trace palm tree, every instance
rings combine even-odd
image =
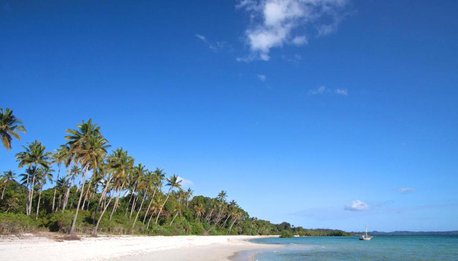
[[[67,168],[68,172],[67,177],[68,185],[66,189],[62,206],[62,212],[64,212],[68,204],[68,201],[71,189],[73,185],[74,180],[80,175],[81,171],[81,170],[78,166],[74,165],[70,168]]]
[[[35,141],[31,143],[24,147],[25,151],[16,154],[16,158],[19,163],[19,167],[27,166],[28,168],[33,167],[41,167],[49,170],[50,159],[51,153],[44,151],[47,149],[39,141],[35,140]],[[29,192],[26,204],[26,214],[29,215],[31,214],[31,210],[33,197],[33,193],[35,184],[35,175],[33,175],[31,179],[27,178],[26,181],[27,182],[26,186],[31,188]],[[30,172],[26,172],[27,174]],[[31,184],[28,183],[31,182]]]
[[[63,162],[67,167],[69,165],[68,161],[69,161],[68,147],[62,144],[59,148],[52,156],[54,163],[57,163],[58,169],[58,171],[56,179],[56,184],[57,184],[57,180],[61,179],[60,178],[60,176],[61,166]],[[57,186],[54,187],[54,188],[52,204],[52,212],[56,211],[55,210],[55,203],[57,188]]]
[[[141,192],[143,195],[141,203],[136,215],[134,221],[132,225],[132,229],[136,228],[135,227],[136,222],[141,211],[143,207],[144,202],[147,196],[148,190],[150,189],[152,181],[152,176],[150,173],[143,165],[139,164],[136,169],[138,172],[139,177],[142,177],[139,181],[137,186],[139,193]]]
[[[215,222],[215,225],[218,225],[222,218],[222,213],[225,207],[226,200],[227,194],[223,189],[218,195],[217,197],[217,201],[219,204],[218,208],[219,208],[218,214],[217,214]]]
[[[165,172],[161,169],[157,168],[155,169],[157,170],[153,171],[149,185],[149,190],[152,191],[152,195],[146,211],[145,215],[143,219],[144,224],[148,215],[154,200],[157,191],[160,190],[163,181],[165,177]]]
[[[205,213],[205,208],[201,202],[200,202],[194,206],[194,212],[196,213],[196,217],[197,217],[200,222],[201,220],[202,215]]]
[[[112,211],[110,215],[110,220],[112,219],[113,215],[116,211],[119,203],[119,199],[122,191],[126,185],[134,163],[134,159],[128,155],[127,151],[120,148],[114,151],[108,158],[108,166],[113,173],[113,188],[116,195],[116,199]]]
[[[4,172],[0,179],[0,183],[1,183],[3,187],[1,196],[1,200],[5,199],[4,198],[5,191],[9,182],[14,180],[15,176],[14,172],[10,170]]]
[[[51,169],[39,168],[37,172],[37,188],[39,197],[38,198],[36,213],[36,219],[38,219],[39,209],[40,209],[41,195],[43,186],[46,182],[48,180],[52,182],[52,176],[53,178],[52,172],[53,170]]]
[[[56,209],[56,212],[59,207],[63,209],[64,197],[68,188],[70,187],[69,180],[68,178],[62,177],[56,181],[56,186],[58,197],[58,201]]]
[[[180,188],[182,180],[177,177],[179,176],[174,175],[173,176],[167,179],[167,183],[166,186],[169,186],[169,190],[168,190],[166,198],[160,208],[159,211],[158,215],[156,217],[155,224],[157,224],[160,216],[164,207],[166,203],[169,198],[171,191],[175,188]]]
[[[170,223],[169,222],[169,226],[171,226],[177,217],[177,216],[181,214],[186,200],[186,192],[180,188],[176,194],[175,195],[176,197],[176,201],[172,208],[172,213],[173,211],[174,215]]]
[[[95,124],[93,124],[91,118],[87,122],[83,122],[77,126],[77,129],[68,129],[66,139],[70,150],[71,157],[75,163],[80,165],[83,169],[82,176],[80,196],[77,205],[76,211],[74,216],[70,233],[71,234],[75,233],[76,222],[79,210],[84,193],[85,178],[91,169],[95,173],[99,166],[103,161],[107,148],[109,147],[108,142],[103,136],[100,131],[100,127]]]
[[[12,147],[11,143],[13,137],[20,140],[19,132],[25,133],[26,131],[20,120],[14,116],[12,109],[6,108],[7,109],[0,108],[0,136],[2,140],[3,145],[8,151]]]
[[[144,165],[143,166],[140,162],[138,165],[134,167],[132,173],[129,177],[129,181],[128,181],[132,189],[131,196],[131,200],[129,201],[132,201],[129,219],[131,219],[133,212],[136,207],[136,202],[138,198],[138,195],[134,193],[139,190],[139,186],[143,183],[143,179],[147,170]],[[126,209],[126,215],[128,210],[129,209]],[[130,206],[128,204],[127,208]]]

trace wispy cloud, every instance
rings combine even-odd
[[[217,41],[213,42],[207,39],[207,37],[203,35],[199,34],[195,34],[195,37],[201,41],[211,50],[215,52],[216,52],[223,49],[228,47],[228,44],[225,42]]]
[[[182,186],[186,186],[188,187],[194,184],[193,183],[192,181],[179,176],[178,177],[178,182],[180,182]]]
[[[258,74],[257,77],[260,81],[264,81],[263,82],[267,80],[267,76],[263,74]]]
[[[348,90],[344,88],[340,88],[332,89],[322,85],[317,88],[309,90],[308,93],[310,95],[317,95],[330,94],[344,96],[348,96]]]
[[[407,187],[402,187],[398,189],[398,192],[402,194],[407,194],[415,192],[416,190],[415,188]]]
[[[258,59],[266,61],[270,60],[270,52],[272,48],[281,47],[285,45],[294,45],[299,46],[307,44],[310,38],[315,36],[318,37],[327,35],[336,31],[339,24],[343,19],[344,16],[342,12],[345,8],[349,0],[239,0],[236,8],[244,10],[249,14],[251,23],[245,33],[245,39],[252,53],[247,57],[237,59],[240,61],[249,61]]]
[[[350,211],[363,211],[368,209],[369,208],[368,204],[360,200],[355,200],[350,204],[345,206],[344,209]]]

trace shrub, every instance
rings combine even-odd
[[[293,233],[289,230],[283,230],[280,235],[280,238],[289,238],[294,237]]]
[[[16,213],[0,213],[0,234],[6,235],[9,234],[17,234],[21,233],[28,232],[38,229],[40,223],[33,218],[24,214]]]

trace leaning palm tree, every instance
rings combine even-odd
[[[69,165],[68,161],[69,161],[68,147],[64,145],[61,145],[58,150],[54,153],[52,154],[53,162],[57,164],[58,168],[58,171],[56,179],[56,184],[57,184],[57,180],[61,179],[60,178],[61,167],[62,163],[67,166]],[[57,188],[57,186],[54,187],[54,188],[52,204],[52,212],[56,211],[55,210],[55,203]]]
[[[46,152],[46,147],[38,141],[34,141],[31,143],[27,145],[29,146],[24,146],[25,151],[16,154],[16,159],[19,163],[19,167],[27,166],[28,168],[33,167],[38,168],[36,167],[41,167],[49,170],[51,152]],[[33,179],[27,178],[26,181],[27,182],[26,186],[31,188],[29,191],[26,203],[26,215],[30,215],[32,206],[33,194],[35,184],[35,175],[31,177]],[[25,173],[30,173],[29,171]],[[31,184],[28,183],[31,182]]]
[[[140,180],[138,184],[138,188],[139,194],[143,194],[143,196],[138,210],[135,217],[134,221],[132,225],[132,230],[134,229],[140,213],[143,207],[144,202],[147,196],[152,183],[152,175],[144,166],[140,164],[137,166],[142,168],[136,169],[141,172],[139,174],[142,178]]]
[[[81,170],[78,166],[74,165],[70,168],[68,168],[68,169],[67,179],[68,185],[65,192],[62,207],[62,212],[64,212],[68,204],[69,197],[71,189],[74,183],[74,180],[80,175],[81,171]]]
[[[95,124],[93,124],[91,118],[87,122],[83,122],[77,126],[77,129],[68,129],[66,138],[70,151],[71,157],[74,162],[82,167],[83,171],[82,171],[80,196],[77,205],[70,232],[72,235],[75,231],[77,218],[83,196],[85,191],[84,190],[85,180],[91,170],[94,172],[103,161],[107,148],[109,147],[108,142],[101,133],[100,127]]]
[[[10,170],[9,171],[5,171],[1,176],[0,179],[0,183],[3,187],[1,197],[0,199],[3,200],[4,198],[5,191],[9,182],[14,180],[15,176],[14,172]]]
[[[20,140],[19,132],[25,133],[26,131],[20,119],[16,118],[11,109],[7,108],[6,109],[0,108],[0,137],[4,146],[7,150],[11,149],[12,145],[11,144],[13,137]]]
[[[130,220],[132,217],[132,215],[136,207],[136,205],[138,198],[139,193],[138,193],[140,184],[144,184],[144,177],[147,170],[145,166],[140,163],[133,167],[130,177],[129,175],[128,186],[126,187],[130,188],[131,192],[131,198],[129,202],[131,202],[131,208],[129,218]],[[128,203],[126,211],[126,216],[128,212],[128,210],[129,204]]]
[[[180,188],[182,180],[177,177],[179,176],[174,175],[173,176],[167,179],[167,183],[166,186],[169,186],[169,190],[168,191],[165,199],[159,210],[159,212],[156,217],[155,224],[157,224],[160,216],[164,207],[167,202],[167,201],[169,198],[170,194],[174,188]]]
[[[37,181],[36,185],[38,193],[38,199],[36,211],[36,219],[38,219],[38,217],[40,206],[42,190],[44,185],[47,181],[51,181],[52,182],[53,175],[52,174],[52,169],[39,168],[37,174]]]
[[[222,212],[223,212],[225,207],[227,194],[226,191],[222,190],[218,195],[217,198],[218,206],[219,210],[216,216],[215,223],[215,225],[218,225],[222,218]]]
[[[154,172],[153,170],[151,177],[149,185],[149,190],[151,194],[152,191],[152,194],[145,215],[143,219],[144,224],[149,213],[155,197],[157,191],[160,190],[163,181],[165,177],[165,172],[161,169],[157,168]]]
[[[119,199],[123,190],[124,190],[127,183],[133,167],[134,161],[132,157],[128,155],[127,151],[120,148],[114,151],[107,159],[108,163],[108,167],[113,173],[112,182],[114,183],[112,184],[116,197],[112,211],[110,215],[110,220],[111,220],[118,207],[119,203]]]

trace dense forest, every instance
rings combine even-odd
[[[111,146],[98,125],[89,120],[78,124],[76,128],[67,130],[64,144],[51,153],[38,139],[23,146],[23,151],[11,156],[16,158],[20,174],[7,169],[0,175],[0,234],[6,234],[45,230],[72,234],[79,233],[90,234],[96,236],[99,232],[111,234],[184,235],[227,235],[267,235],[278,234],[285,237],[296,235],[305,236],[341,236],[350,234],[339,230],[317,229],[307,229],[292,226],[288,223],[275,224],[252,217],[233,200],[228,201],[226,191],[222,190],[215,198],[200,195],[194,196],[192,189],[182,189],[182,179],[176,175],[167,175],[165,171],[158,168],[151,170],[141,163],[137,162],[127,151],[121,148],[110,150]],[[25,127],[9,108],[0,109],[0,134],[4,149],[11,150],[13,139],[20,140],[21,135],[26,133]]]

